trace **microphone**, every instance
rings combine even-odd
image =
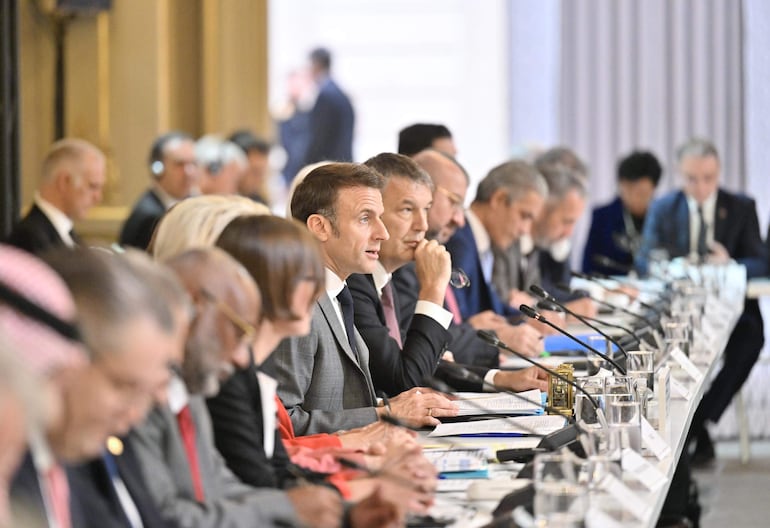
[[[445,382],[433,376],[426,376],[423,380],[426,386],[440,392],[450,394],[457,391],[456,389]],[[512,422],[518,427],[526,431],[530,436],[542,438],[547,436],[537,432],[532,428],[526,425]],[[472,407],[483,412],[485,414],[489,414],[489,410],[472,400],[464,400]],[[515,393],[512,393],[522,400],[541,408],[545,408],[541,403],[534,402]],[[507,419],[511,419],[514,417],[508,416],[501,416],[501,418]],[[499,391],[503,393],[508,391]]]
[[[602,283],[600,279],[609,280],[620,282],[613,278],[608,276],[596,273],[591,274],[587,274],[572,270],[570,272],[572,276],[589,281],[598,285],[604,290],[611,293],[617,293]],[[640,300],[637,298],[633,300],[643,307],[658,314],[659,316],[663,314],[664,310],[661,309],[652,304]],[[623,294],[630,298],[632,297],[624,292]],[[599,302],[598,300],[592,297],[594,301]]]
[[[592,261],[596,264],[603,267],[612,269],[620,272],[627,275],[633,271],[635,271],[633,266],[624,264],[604,255],[598,254],[593,254],[592,257]]]
[[[555,304],[561,308],[566,312],[572,315],[592,329],[597,332],[617,347],[625,357],[627,357],[627,353],[617,340],[606,333],[591,323],[581,315],[571,310],[565,305],[561,303],[539,286],[535,285],[531,285],[530,289],[534,294]],[[611,359],[607,358],[607,360],[615,366],[616,365]],[[625,374],[624,370],[618,369],[620,370]]]
[[[538,312],[528,305],[522,304],[519,310],[527,316],[545,324],[590,351],[610,363],[615,368],[624,375],[626,375],[627,371],[611,358],[585,343],[570,333],[558,326],[548,320]]]
[[[505,351],[545,371],[550,375],[571,386],[585,395],[599,415],[601,415],[600,421],[602,425],[606,425],[603,413],[597,401],[584,389],[576,383],[553,370],[520,353],[507,345],[491,332],[484,330],[477,330],[477,336],[489,344]],[[526,309],[535,314],[545,322],[545,318],[530,307],[526,305],[521,305],[522,312],[527,313],[523,310]],[[582,342],[573,337],[571,338],[582,344]],[[603,356],[602,354],[597,352],[598,356]]]
[[[604,326],[621,330],[634,338],[639,344],[642,341],[635,331],[628,327],[614,323],[607,322],[597,318],[583,315],[582,317],[597,324]],[[555,286],[560,290],[569,293],[574,291],[567,285],[560,283]],[[593,300],[596,300],[589,295],[587,296]]]
[[[572,445],[578,441],[578,436],[585,431],[576,422],[572,415],[564,416],[570,425],[546,435],[539,434],[527,426],[517,423],[516,425],[530,432],[532,436],[542,438],[535,448],[519,448],[496,450],[496,458],[501,462],[510,461],[525,462],[531,459],[535,454],[540,453],[554,451],[568,445],[572,450]],[[442,366],[447,369],[452,370],[463,379],[476,382],[480,381],[482,385],[490,387],[537,406],[549,412],[562,415],[555,408],[541,403],[532,401],[515,392],[500,388],[495,385],[485,381],[480,376],[460,365],[449,362],[443,362]],[[444,392],[454,392],[454,390],[444,382],[433,377],[429,377],[426,381],[428,385],[437,390]],[[578,444],[574,451],[580,456],[585,456],[585,451],[581,452],[582,445]],[[476,408],[486,410],[474,402],[469,403]],[[537,365],[550,374],[550,369]],[[554,372],[555,377],[561,377]],[[489,333],[482,330],[478,332]]]

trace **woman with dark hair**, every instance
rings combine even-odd
[[[435,470],[420,454],[420,448],[408,434],[380,423],[341,434],[295,438],[288,414],[275,393],[276,382],[259,368],[262,363],[283,339],[309,333],[313,306],[324,287],[324,271],[320,251],[315,240],[300,223],[272,216],[242,216],[231,221],[220,235],[216,244],[241,262],[258,284],[262,294],[262,318],[253,342],[253,362],[250,368],[240,371],[223,384],[218,395],[207,401],[214,426],[216,445],[229,467],[241,480],[256,486],[285,486],[293,480],[296,469],[290,460],[284,445],[300,465],[334,474],[330,480],[346,497],[354,500],[363,498],[379,487],[392,499],[414,511],[423,512],[432,501],[432,490],[435,485]],[[391,457],[399,459],[395,471],[404,470],[404,477],[423,485],[425,493],[394,489],[393,484],[383,479],[360,478],[363,473],[342,470],[337,460],[341,456],[369,467]],[[389,439],[387,447],[376,442],[381,438]]]

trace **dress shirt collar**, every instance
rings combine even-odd
[[[715,191],[702,203],[703,214],[706,224],[710,227],[712,227],[714,223],[717,197],[717,192]],[[688,195],[686,198],[690,215],[692,217],[698,217],[698,205],[695,199]]]
[[[476,215],[470,208],[466,210],[466,219],[476,242],[477,250],[480,255],[487,253],[491,250],[491,240],[488,233],[480,219]]]
[[[372,275],[375,287],[379,296],[382,297],[382,289],[391,281],[392,277],[392,273],[388,273],[382,265],[379,260],[376,265],[375,269]]]
[[[153,183],[151,190],[161,202],[166,210],[167,210],[181,201],[171,195],[167,192],[157,183]]]
[[[52,224],[61,238],[70,246],[74,246],[74,242],[70,236],[70,232],[73,228],[73,222],[68,216],[55,206],[43,198],[36,191],[34,198],[34,202],[37,206],[49,220]]]
[[[342,291],[346,284],[338,275],[328,268],[325,268],[326,292],[330,299],[335,300],[338,294]]]
[[[172,374],[168,386],[167,397],[168,405],[172,413],[176,415],[186,406],[188,405],[190,397],[189,393],[183,380],[175,374]]]

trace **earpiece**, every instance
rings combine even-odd
[[[165,167],[163,161],[157,160],[151,163],[150,169],[152,174],[155,178],[159,178],[163,174]]]

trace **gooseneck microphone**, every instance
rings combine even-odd
[[[536,295],[558,306],[566,312],[579,320],[587,326],[598,333],[617,347],[625,357],[627,357],[627,353],[617,340],[594,325],[588,319],[568,308],[567,306],[560,302],[538,285],[531,285],[530,290]],[[612,363],[612,359],[608,361]]]
[[[600,279],[609,280],[620,282],[613,278],[605,275],[595,273],[593,274],[587,274],[572,270],[569,273],[574,277],[589,281],[600,286],[604,290],[611,293],[616,293],[616,292],[601,282]],[[663,314],[664,310],[637,298],[633,300],[643,307],[659,315]],[[624,293],[627,297],[631,298],[631,296]],[[594,298],[592,297],[593,300],[599,302]],[[634,314],[638,316],[640,314]]]
[[[630,265],[626,265],[604,255],[598,254],[594,254],[592,257],[592,261],[596,264],[606,268],[612,269],[626,275],[634,271],[634,267]]]
[[[624,375],[626,375],[627,371],[611,358],[585,343],[570,333],[560,327],[549,321],[537,311],[528,305],[522,304],[519,310],[527,316],[540,322],[554,329],[560,333],[611,364],[616,369]]]
[[[497,336],[490,332],[485,330],[477,330],[477,336],[489,344],[505,351],[545,371],[550,375],[571,386],[585,395],[597,412],[601,412],[601,409],[597,401],[583,388],[573,381],[551,369],[516,351],[500,340]],[[525,308],[529,310],[545,321],[540,314],[527,305],[521,305],[521,311],[526,314]],[[600,356],[604,357],[601,353],[595,352]],[[572,338],[582,344],[578,339]],[[533,315],[528,316],[535,318]]]
[[[584,318],[594,323],[605,327],[614,328],[622,331],[631,336],[638,344],[642,341],[638,334],[632,329],[626,326],[615,323],[611,323],[595,317],[587,316],[583,315]],[[560,283],[555,286],[561,291],[568,293],[573,293],[577,291],[584,292],[584,290],[573,290],[567,285]],[[588,298],[595,300],[595,299],[588,294]]]

